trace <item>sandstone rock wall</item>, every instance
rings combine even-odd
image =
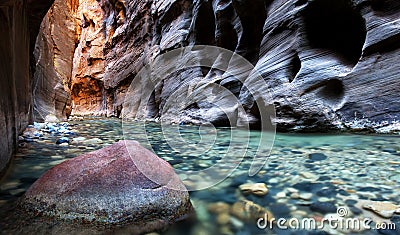
[[[52,3],[52,1],[36,1],[6,0],[0,2],[0,31],[1,33],[0,48],[0,132],[2,136],[0,139],[0,175],[4,172],[5,168],[9,161],[16,144],[18,135],[26,126],[32,117],[32,98],[30,72],[30,67],[32,47],[38,31],[41,20]]]
[[[275,105],[277,114],[275,119],[279,131],[323,131],[333,129],[372,129],[379,131],[398,127],[400,111],[398,62],[400,29],[400,4],[395,0],[314,0],[265,1],[261,0],[165,0],[161,1],[81,0],[76,15],[78,35],[70,84],[73,114],[95,114],[120,116],[124,97],[131,82],[141,68],[160,54],[188,45],[214,45],[234,51],[248,60],[255,66],[269,86],[269,90],[259,92],[270,92],[272,97],[269,103]],[[184,84],[196,87],[199,82],[220,84],[230,90],[244,102],[251,120],[257,122],[257,108],[250,104],[252,99],[238,81],[226,74],[211,69],[199,69],[172,74],[158,84],[146,109],[138,111],[140,117],[158,117],[163,111],[166,102],[176,90]],[[173,121],[197,122],[218,121],[222,125],[227,125],[226,118],[219,112],[213,111],[212,104],[197,102],[181,112]],[[134,102],[140,103],[143,96],[138,89]],[[233,66],[230,71],[238,69]],[[215,99],[223,98],[216,95]]]
[[[37,38],[34,53],[36,67],[35,68],[33,91],[34,97],[34,114],[36,120],[43,120],[47,115],[52,114],[56,115],[60,120],[65,119],[70,113],[70,88],[72,73],[72,69],[75,47],[75,42],[77,37],[75,15],[78,9],[79,3],[77,0],[70,0],[66,1],[56,1],[49,10],[41,25],[39,35]]]

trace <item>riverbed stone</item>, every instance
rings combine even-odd
[[[335,213],[337,211],[337,207],[332,203],[328,202],[315,202],[310,205],[310,208],[312,211],[319,212],[323,214],[331,213]]]
[[[321,153],[313,153],[309,154],[309,159],[313,161],[319,161],[326,160],[327,158],[327,156],[325,154]]]
[[[261,206],[251,201],[247,200],[241,200],[233,204],[230,211],[232,215],[244,222],[256,222],[258,219],[266,217],[269,222],[271,222],[274,217],[272,213]]]
[[[263,196],[267,194],[269,190],[266,185],[265,183],[247,183],[239,186],[239,188],[243,194],[248,195],[248,194],[252,194],[258,196]]]
[[[230,209],[230,205],[224,202],[218,202],[210,204],[209,204],[207,209],[208,209],[209,212],[216,214],[228,213]]]
[[[189,199],[189,195],[185,187],[170,165],[150,151],[144,148],[137,141],[120,141],[105,148],[70,159],[56,166],[48,171],[32,185],[22,199],[20,206],[28,211],[65,220],[78,220],[84,222],[96,224],[129,224],[137,227],[138,233],[150,232],[162,230],[175,222],[190,216],[193,212],[193,208]],[[138,163],[146,163],[140,165],[140,171],[137,167]]]
[[[400,213],[400,206],[398,205],[396,205],[390,202],[368,201],[370,202],[364,202],[362,206],[365,209],[372,211],[376,214],[384,218],[391,218],[394,214],[395,213]]]

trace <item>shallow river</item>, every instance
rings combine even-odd
[[[250,132],[249,142],[245,139],[235,139],[231,153],[228,149],[232,144],[232,130],[227,128],[212,129],[189,126],[175,126],[170,128],[171,132],[165,132],[169,127],[161,128],[159,124],[149,123],[144,134],[142,126],[134,124],[125,125],[123,131],[120,119],[93,119],[70,121],[69,126],[73,133],[68,133],[70,143],[61,145],[55,143],[64,135],[44,133],[41,137],[21,143],[8,174],[0,184],[0,201],[1,231],[6,234],[28,233],[62,233],[63,228],[54,223],[36,218],[20,218],[21,215],[11,215],[14,211],[13,206],[19,198],[40,175],[53,166],[75,156],[101,148],[125,137],[137,140],[153,150],[175,168],[188,188],[206,187],[210,180],[200,175],[185,172],[203,170],[213,165],[221,167],[221,177],[230,174],[225,180],[207,189],[190,192],[192,202],[195,207],[198,221],[170,230],[166,234],[235,234],[239,235],[262,234],[400,234],[400,214],[385,218],[365,208],[377,201],[400,205],[400,136],[336,135],[289,135],[277,134],[271,153],[262,169],[253,177],[249,177],[249,169],[252,162],[252,153],[257,149],[260,132],[254,131]],[[371,228],[358,229],[353,226],[322,226],[308,230],[299,225],[297,229],[286,229],[288,222],[282,224],[274,223],[272,229],[263,227],[263,221],[253,217],[255,212],[250,209],[255,207],[264,209],[272,213],[275,219],[296,220],[300,223],[305,219],[314,220],[317,226],[325,218],[332,218],[337,220],[356,219],[363,222],[366,218]],[[245,184],[264,183],[268,191],[257,195],[240,191],[239,186]],[[175,131],[177,138],[167,142],[164,136],[173,136]],[[232,212],[234,210],[242,210],[243,218]],[[199,145],[212,143],[209,149]],[[237,168],[229,172],[230,167],[238,164]],[[173,141],[180,138],[184,139],[184,143]],[[379,226],[388,228],[384,230],[374,229]]]

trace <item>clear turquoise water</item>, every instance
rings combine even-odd
[[[375,223],[389,221],[361,208],[364,201],[386,201],[400,205],[400,136],[338,135],[306,135],[278,134],[267,162],[261,171],[251,178],[248,173],[254,151],[257,149],[259,132],[253,130],[250,134],[251,138],[237,139],[233,153],[227,150],[231,140],[232,130],[227,128],[212,129],[187,126],[169,128],[178,141],[180,137],[186,142],[170,143],[164,139],[167,127],[161,128],[159,124],[149,123],[146,127],[146,133],[142,132],[142,127],[135,124],[125,125],[123,132],[120,119],[94,119],[80,121],[71,121],[71,126],[79,137],[88,139],[99,138],[101,143],[82,143],[65,146],[55,145],[56,140],[61,136],[48,135],[19,149],[8,174],[0,185],[0,204],[4,228],[3,233],[12,233],[35,229],[41,233],[55,233],[54,226],[42,226],[43,221],[23,222],[14,219],[7,214],[12,212],[7,208],[17,200],[38,177],[51,167],[65,160],[86,152],[101,148],[124,138],[124,134],[150,147],[162,158],[170,162],[188,187],[201,183],[197,174],[185,174],[185,172],[202,170],[216,164],[221,165],[221,175],[225,175],[232,164],[240,164],[224,181],[208,189],[191,192],[191,198],[197,212],[198,221],[183,230],[169,230],[168,234],[317,234],[323,230],[306,231],[300,230],[263,230],[258,228],[256,223],[244,222],[232,215],[227,223],[217,223],[217,215],[207,209],[216,202],[222,202],[231,205],[240,200],[249,200],[272,212],[276,218],[323,218],[326,214],[311,209],[310,204],[321,202],[327,202],[338,207],[346,207],[350,213],[349,217],[356,218],[372,217]],[[265,196],[245,195],[239,191],[239,184],[248,183],[265,183],[270,191]],[[309,160],[309,154],[321,153],[328,157],[323,160],[315,161]],[[357,234],[356,232],[325,229],[326,234]],[[359,234],[379,234],[378,230],[365,230]],[[387,230],[385,234],[399,234],[399,230]],[[266,151],[261,154],[268,155]],[[304,198],[298,198],[296,194]]]

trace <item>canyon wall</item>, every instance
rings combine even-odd
[[[36,121],[43,121],[47,115],[54,114],[61,120],[65,119],[70,113],[70,86],[72,74],[73,61],[75,49],[76,39],[78,34],[75,16],[79,5],[79,0],[64,0],[52,5],[42,22],[40,29],[39,35],[36,40],[36,44],[34,49],[35,67],[33,90],[34,96],[34,117]]]
[[[252,63],[265,81],[269,89],[259,90],[260,93],[270,93],[271,97],[267,105],[274,104],[276,111],[275,123],[280,131],[326,131],[334,129],[353,129],[383,132],[399,128],[400,102],[399,96],[400,86],[400,64],[395,62],[399,59],[400,19],[400,3],[396,0],[267,0],[166,0],[160,1],[80,0],[75,14],[76,38],[66,37],[62,39],[75,46],[71,75],[66,90],[71,94],[72,115],[94,115],[120,116],[124,97],[130,84],[141,68],[158,56],[174,49],[190,45],[213,45],[234,51]],[[172,73],[156,85],[149,101],[143,101],[145,90],[136,89],[137,94],[130,102],[137,103],[146,102],[146,108],[134,112],[139,118],[157,118],[170,107],[165,105],[174,92],[183,86],[199,88],[198,83],[218,84],[229,90],[240,99],[247,113],[245,120],[257,123],[259,118],[258,110],[262,107],[255,107],[253,100],[241,83],[228,74],[238,68],[231,66],[226,74],[207,68],[201,68]],[[228,125],[227,116],[220,112],[211,103],[197,102],[179,111],[178,115],[170,120],[174,122],[210,122],[220,125]],[[56,22],[57,15],[49,13],[49,22]],[[215,93],[214,101],[225,98]],[[139,88],[147,84],[133,84]],[[49,48],[55,47],[49,39]]]
[[[0,49],[0,132],[2,136],[0,140],[0,173],[4,173],[5,168],[9,162],[13,151],[17,142],[18,135],[32,119],[32,81],[30,77],[32,73],[30,63],[34,61],[31,57],[33,50],[40,23],[52,3],[51,0],[42,1],[34,0],[29,1],[17,0],[4,0],[0,2],[0,32],[1,32]]]

